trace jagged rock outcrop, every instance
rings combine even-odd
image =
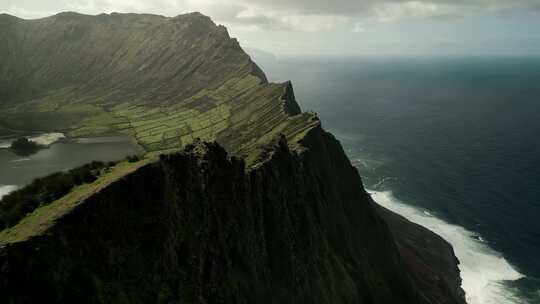
[[[246,171],[244,160],[228,157],[225,150],[217,145],[200,143],[187,147],[185,152],[161,156],[159,161],[142,167],[91,196],[56,222],[51,228],[24,241],[7,244],[0,250],[0,288],[7,303],[28,303],[46,299],[56,302],[121,303],[306,303],[428,303],[410,278],[386,225],[375,211],[360,183],[360,178],[345,156],[336,140],[320,129],[315,129],[303,139],[306,149],[300,154],[290,152],[284,136],[269,148],[267,160],[256,169]]]
[[[43,128],[66,131],[72,136],[117,130],[132,135],[149,153],[145,159],[134,164],[120,163],[92,184],[80,186],[66,196],[33,212],[15,226],[0,232],[0,301],[7,303],[55,302],[63,303],[463,303],[454,256],[447,242],[379,208],[364,190],[357,170],[352,166],[336,138],[323,130],[316,114],[300,112],[291,84],[269,84],[262,72],[220,26],[198,13],[169,18],[149,15],[118,14],[90,16],[68,13],[29,22],[5,15],[0,16],[0,37],[9,42],[0,48],[0,80],[0,121],[8,128]],[[434,256],[416,246],[428,237],[434,248]]]
[[[465,303],[465,294],[461,286],[462,281],[460,275],[460,271],[458,267],[459,262],[455,256],[452,246],[441,237],[426,228],[411,222],[403,217],[388,210],[374,203],[378,212],[388,224],[398,246],[401,256],[413,278],[417,286],[432,303],[450,304],[451,303]]]

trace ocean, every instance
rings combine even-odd
[[[271,81],[292,80],[297,99],[303,110],[311,110],[318,113],[325,129],[329,130],[340,140],[352,162],[357,166],[367,188],[377,202],[438,233],[453,245],[461,264],[463,283],[469,304],[540,303],[540,58],[484,57],[410,57],[404,58],[283,58],[259,63]]]

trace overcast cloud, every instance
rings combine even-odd
[[[370,0],[236,0],[0,0],[0,12],[8,13],[24,18],[38,18],[68,10],[91,14],[118,12],[143,12],[172,16],[191,11],[199,11],[212,17],[216,22],[224,24],[246,44],[279,53],[287,53],[340,54],[338,47],[347,47],[347,54],[387,51],[379,48],[398,47],[412,52],[432,52],[434,48],[444,42],[446,48],[452,48],[452,42],[459,42],[464,37],[458,37],[455,29],[459,29],[474,25],[471,19],[486,23],[494,22],[505,31],[507,27],[530,21],[535,25],[534,19],[540,19],[540,0]],[[364,50],[357,44],[346,44],[355,37],[350,35],[364,35]],[[267,39],[275,39],[281,36],[282,42],[269,43]],[[424,49],[420,50],[414,39],[424,39],[418,42]],[[312,33],[318,33],[319,40],[325,40],[318,43]],[[477,33],[483,38],[490,33]],[[537,34],[531,33],[533,39],[538,39]],[[407,35],[411,38],[405,41],[403,35]],[[325,46],[329,41],[334,47]],[[469,32],[460,34],[470,36]],[[532,31],[524,27],[523,31]],[[510,35],[500,38],[508,39]]]

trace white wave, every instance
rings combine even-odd
[[[490,248],[477,234],[462,227],[450,224],[433,216],[428,212],[405,204],[397,200],[390,191],[379,192],[370,190],[369,192],[377,203],[388,209],[405,217],[409,220],[425,227],[436,233],[451,243],[460,262],[459,268],[461,272],[462,286],[466,293],[467,304],[497,304],[526,303],[514,294],[511,289],[504,285],[504,281],[514,281],[524,277],[499,253]]]
[[[47,134],[42,134],[38,136],[29,137],[28,139],[33,142],[37,144],[47,146],[52,144],[56,142],[61,139],[65,138],[65,135],[62,133],[45,133]]]
[[[383,178],[378,182],[374,185],[372,186],[376,189],[380,189],[380,187],[384,185],[387,181],[392,180],[396,180],[396,178],[392,177],[385,177]]]
[[[3,149],[10,148],[12,141],[13,140],[0,140],[0,149]]]
[[[376,170],[384,164],[383,162],[365,157],[359,158],[361,157],[357,157],[357,158],[352,159],[351,164],[360,170],[367,170],[372,171]],[[394,179],[390,177],[387,177],[383,178],[383,181]]]
[[[40,145],[48,146],[56,142],[61,139],[65,138],[65,135],[62,133],[48,133],[44,134],[28,137],[27,136],[28,140]],[[7,138],[9,139],[4,139],[0,140],[0,148],[10,148],[12,143],[17,139],[15,138]]]
[[[3,197],[4,196],[17,189],[17,187],[12,185],[0,185],[0,201]]]
[[[21,162],[28,161],[32,160],[29,158],[23,158],[19,159],[13,160],[10,162],[16,163]]]
[[[482,242],[483,243],[487,243],[487,242],[482,236],[478,235],[477,237],[478,241]]]
[[[350,133],[341,132],[337,130],[334,129],[329,131],[333,134],[334,134],[339,141],[345,143],[351,143],[364,141],[366,135],[362,134]]]

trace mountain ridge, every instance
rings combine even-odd
[[[187,14],[171,18],[148,15],[119,14],[88,16],[67,13],[3,28],[6,42],[0,61],[0,122],[11,129],[41,126],[73,136],[85,136],[119,131],[134,137],[148,153],[144,160],[134,164],[122,163],[90,185],[83,186],[48,206],[38,208],[13,228],[0,232],[1,298],[19,304],[44,299],[70,303],[84,293],[87,302],[143,303],[147,302],[238,303],[464,303],[457,266],[432,261],[424,263],[431,276],[419,279],[412,262],[421,260],[427,248],[416,248],[420,253],[404,257],[398,246],[413,244],[389,229],[395,218],[384,217],[364,189],[359,175],[334,137],[323,129],[315,113],[301,113],[291,82],[273,85],[225,29],[201,14]],[[417,238],[434,235],[408,222],[398,221]],[[440,246],[438,254],[455,259],[451,247],[441,239],[433,238]]]
[[[211,19],[200,14],[186,14],[171,18],[148,15],[117,14],[80,17],[76,14],[62,14],[30,22],[21,22],[17,27],[21,30],[8,32],[0,64],[3,71],[0,75],[3,85],[0,89],[0,120],[6,129],[64,131],[69,137],[88,136],[118,132],[131,135],[148,151],[164,150],[179,147],[179,142],[186,144],[197,138],[212,140],[236,135],[225,132],[225,128],[233,125],[239,129],[246,129],[251,122],[248,117],[243,121],[229,121],[230,111],[240,112],[246,108],[263,108],[273,112],[272,117],[287,116],[272,99],[282,99],[282,93],[291,84],[269,84],[263,72],[240,47],[238,40],[230,38],[225,28],[214,24]],[[247,153],[252,151],[257,143],[245,143]],[[188,118],[196,115],[196,122]],[[243,136],[251,140],[257,136]],[[259,136],[268,133],[266,128]],[[254,96],[260,96],[255,100],[249,100]]]

